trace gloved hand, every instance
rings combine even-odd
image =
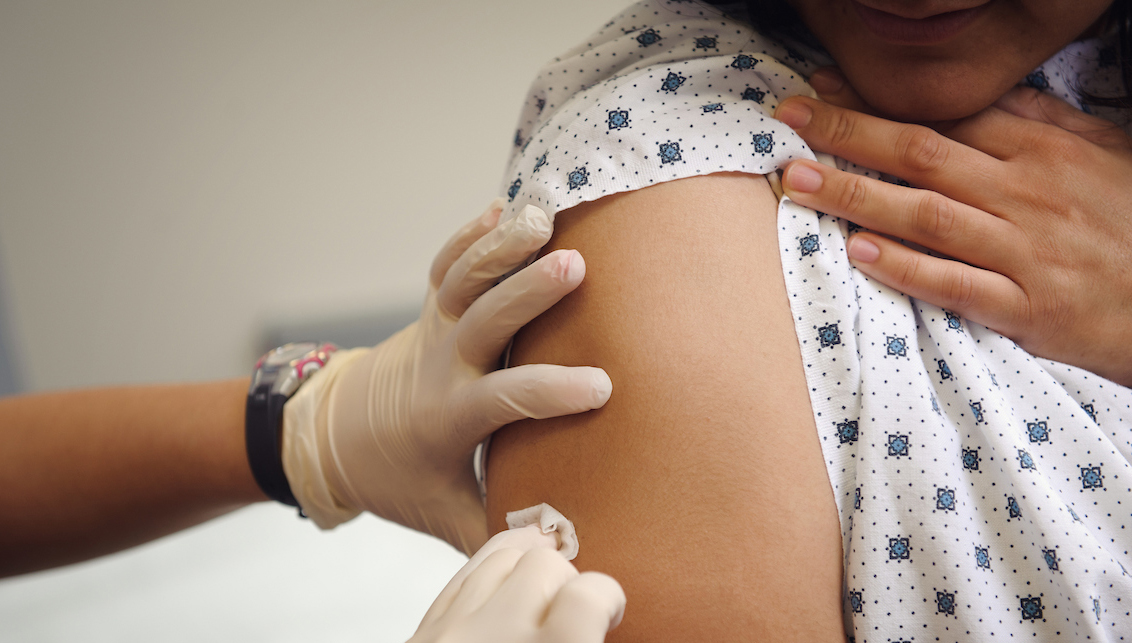
[[[437,598],[409,643],[435,643],[441,641],[463,643],[597,643],[605,640],[605,635],[620,623],[627,600],[619,584],[609,576],[596,572],[580,573],[557,552],[555,534],[543,534],[537,525],[498,533],[459,571]]]
[[[520,419],[553,417],[602,407],[612,392],[612,383],[601,368],[528,365],[497,371],[502,353],[515,332],[577,287],[584,277],[585,265],[577,251],[561,250],[548,254],[492,289],[498,278],[521,264],[549,240],[553,225],[542,210],[528,205],[516,218],[496,228],[503,202],[497,199],[486,213],[460,230],[441,251],[432,265],[429,290],[419,320],[374,348],[340,351],[289,400],[284,408],[283,467],[301,508],[321,528],[331,528],[364,510],[443,539],[470,555],[487,540],[486,518],[472,470],[473,448],[496,429]]]

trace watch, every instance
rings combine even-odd
[[[299,507],[283,470],[281,454],[282,421],[284,404],[293,396],[303,382],[325,365],[331,355],[339,349],[334,344],[323,342],[301,342],[288,344],[267,352],[256,364],[247,398],[245,422],[245,438],[248,461],[256,482],[268,497],[294,507]]]

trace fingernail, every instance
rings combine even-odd
[[[566,277],[567,281],[572,283],[579,282],[583,279],[585,272],[585,264],[584,260],[579,252],[575,250],[569,250],[568,265],[566,273]]]
[[[585,270],[585,264],[580,254],[575,250],[558,250],[551,253],[555,259],[551,269],[552,278],[561,283],[579,283],[584,276]]]
[[[847,251],[850,258],[865,263],[872,263],[876,261],[880,253],[879,247],[870,241],[858,235],[854,235],[848,240]]]
[[[812,74],[809,81],[811,86],[818,94],[823,95],[835,94],[843,88],[845,81],[844,77],[837,71],[831,68],[824,68],[816,71]]]
[[[613,388],[612,383],[606,372],[602,369],[594,369],[598,372],[594,374],[593,385],[593,390],[594,396],[591,408],[599,408],[605,404],[610,398]]]
[[[790,166],[784,176],[784,182],[787,188],[800,192],[809,193],[817,192],[821,188],[823,181],[822,175],[817,171],[805,165],[797,163]]]
[[[813,114],[812,109],[801,100],[797,99],[795,100],[789,100],[779,105],[775,114],[775,118],[795,129],[803,128],[811,121]]]
[[[505,202],[502,197],[496,197],[481,216],[481,222],[488,226],[493,227],[497,224],[502,212]]]

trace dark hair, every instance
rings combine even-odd
[[[1132,0],[1114,0],[1113,4],[1102,18],[1101,25],[1102,30],[1107,31],[1115,26],[1118,36],[1114,63],[1117,59],[1121,66],[1121,76],[1125,91],[1122,96],[1104,97],[1094,95],[1084,91],[1079,91],[1083,103],[1090,105],[1123,109],[1132,109]]]
[[[1114,62],[1119,61],[1125,92],[1122,96],[1098,96],[1078,89],[1081,102],[1088,105],[1132,110],[1132,0],[1115,0],[1099,21],[1100,30],[1105,31],[1115,28],[1118,34],[1116,51],[1112,53]],[[761,32],[789,37],[806,44],[821,48],[797,14],[785,0],[745,0],[747,19],[750,24]],[[735,0],[703,0],[709,4],[716,5],[736,4]]]

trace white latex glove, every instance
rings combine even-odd
[[[419,320],[374,348],[339,352],[288,401],[284,409],[283,466],[301,508],[322,528],[331,528],[364,510],[443,539],[470,555],[487,540],[486,516],[473,474],[472,457],[475,446],[499,427],[524,418],[547,418],[599,408],[609,399],[613,385],[601,368],[528,365],[497,371],[501,355],[515,332],[581,284],[586,266],[577,251],[561,250],[548,254],[492,289],[498,278],[524,262],[550,239],[553,224],[542,210],[529,205],[514,219],[497,227],[503,200],[496,200],[484,215],[464,227],[446,244],[433,263],[428,293]]]
[[[502,532],[493,537],[451,580],[426,614],[410,643],[599,643],[622,620],[626,599],[620,586],[612,577],[596,572],[580,573],[556,551],[557,542],[554,534],[543,534],[537,525]]]

